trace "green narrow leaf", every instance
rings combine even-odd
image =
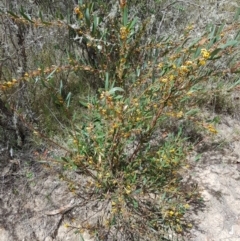
[[[79,104],[86,108],[88,108],[88,103],[83,101],[79,100]]]
[[[183,132],[183,128],[181,126],[178,131],[177,137],[181,137],[181,136]]]
[[[43,18],[42,13],[43,12],[39,11],[39,16],[41,20],[41,22],[43,22]]]
[[[141,187],[140,189],[135,190],[134,193],[137,194],[141,193],[142,191]]]
[[[213,57],[208,60],[214,60],[222,58],[222,56],[215,56],[217,57]]]
[[[240,41],[235,40],[231,40],[229,41],[225,44],[221,45],[220,48],[224,49],[228,47],[237,45],[239,42]]]
[[[68,163],[69,161],[67,158],[63,157],[60,158],[63,160],[63,161]]]
[[[128,25],[127,29],[130,30],[133,28],[137,21],[137,18],[134,18]]]
[[[128,9],[126,6],[123,11],[123,26],[127,26],[128,18]]]
[[[197,154],[194,159],[195,162],[197,162],[201,159],[202,155],[203,154]]]
[[[188,116],[195,115],[199,112],[199,109],[193,109],[189,111],[184,115]]]
[[[85,241],[85,240],[80,232],[77,232],[78,235],[79,233],[81,240],[79,241]]]
[[[99,16],[98,18],[95,14],[94,16],[94,19],[92,27],[92,34],[95,34],[97,28],[99,24]]]
[[[217,124],[219,124],[221,120],[219,116],[217,116],[212,119],[212,123]]]
[[[51,78],[58,68],[57,66],[46,78],[47,80],[51,79]]]
[[[138,208],[138,202],[134,200],[133,203],[133,205],[135,209]]]
[[[44,80],[41,78],[40,77],[40,81],[42,85],[46,88],[47,88],[47,85],[46,85]]]
[[[115,85],[115,81],[113,81],[113,83],[111,85],[110,89],[112,89]]]
[[[234,39],[237,40],[238,40],[240,35],[240,31],[238,31]]]
[[[218,48],[214,50],[211,54],[209,59],[213,59],[213,57],[219,53],[219,52],[223,50],[220,48]]]
[[[89,7],[90,5],[90,12],[92,13],[94,9],[94,2],[93,2],[91,3],[90,3]]]
[[[115,98],[116,100],[124,98],[123,97],[123,95],[117,95]]]
[[[181,45],[181,48],[179,48],[180,51],[182,49],[182,47],[184,47],[185,43],[187,43],[188,40],[190,39],[190,37],[186,38]],[[197,43],[199,40],[197,40]],[[191,48],[191,46],[188,47]],[[193,45],[196,44],[194,43]],[[195,41],[194,41],[195,42]],[[192,44],[191,44],[192,45]]]
[[[176,64],[177,66],[181,66],[183,62],[183,58],[181,56],[179,59],[178,57]]]
[[[109,87],[109,74],[107,71],[105,74],[105,91],[107,91]]]
[[[90,19],[90,15],[89,8],[87,8],[85,12],[85,18],[87,26],[90,27],[91,26]]]
[[[201,52],[201,47],[198,47],[195,52],[194,57],[195,58],[199,57],[199,56]]]
[[[138,67],[136,71],[137,77],[139,77],[141,73],[141,69]]]
[[[59,93],[62,94],[63,84],[62,80],[61,79],[60,84]]]
[[[217,26],[213,26],[213,28],[209,36],[210,41],[208,45],[208,48],[211,48],[212,46],[217,40],[218,27]]]
[[[24,18],[29,21],[29,22],[34,23],[34,21],[32,21],[30,16],[25,14],[24,11],[23,7],[21,7],[20,12],[20,13],[23,17]]]
[[[46,25],[50,25],[53,23],[44,21],[42,14],[42,13],[40,10],[38,14],[40,19],[41,19],[41,23],[45,24]]]
[[[8,13],[14,17],[17,18],[19,18],[19,16],[18,16],[12,12],[11,11],[7,11],[7,13]]]
[[[200,38],[198,38],[191,43],[188,48],[191,49],[193,47],[194,47],[195,44],[199,42],[202,38],[201,36]],[[186,41],[190,39],[189,37],[188,39],[185,39],[187,40],[183,42],[182,47],[184,45]]]
[[[234,83],[234,84],[229,87],[227,91],[230,91],[235,87],[240,84],[240,79],[238,80]]]
[[[237,21],[239,19],[240,11],[240,7],[238,8],[237,9],[234,16],[234,20]]]
[[[211,39],[215,36],[216,30],[216,24],[215,27],[212,23],[211,28],[212,30],[209,36],[210,40]]]
[[[94,21],[96,26],[100,25],[99,24],[101,19],[97,16],[94,16]]]
[[[67,103],[67,107],[71,106],[70,105],[72,93],[70,92],[69,92],[66,98]]]
[[[222,33],[223,28],[225,27],[225,23],[223,23],[218,29],[217,35],[218,33],[219,37]]]
[[[122,88],[118,87],[115,87],[110,90],[109,91],[110,94],[113,94],[117,91],[125,92],[124,91]]]

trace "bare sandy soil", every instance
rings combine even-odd
[[[193,215],[197,225],[192,231],[193,236],[191,240],[196,241],[240,241],[240,159],[240,124],[238,120],[223,116],[221,118],[221,122],[218,126],[219,133],[218,136],[219,141],[210,146],[201,147],[203,152],[201,160],[196,164],[191,173],[192,178],[197,181],[202,193],[204,199],[205,209]]]
[[[6,159],[0,161],[6,165],[1,167],[0,196],[0,241],[43,241],[60,240],[65,241],[69,240],[73,241],[77,240],[81,240],[81,236],[74,233],[74,231],[66,227],[66,223],[73,223],[73,219],[78,219],[75,214],[77,209],[76,206],[83,207],[86,211],[88,206],[85,200],[76,197],[70,192],[66,182],[62,181],[58,174],[58,168],[49,167],[46,162],[44,165],[39,163],[38,157],[35,156],[36,153],[21,154],[13,160]],[[82,237],[87,241],[89,236],[83,232]],[[44,162],[43,155],[40,160]],[[46,155],[46,150],[44,155]]]

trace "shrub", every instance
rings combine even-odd
[[[213,27],[204,35],[193,41],[190,34],[194,26],[188,26],[183,34],[182,38],[176,39],[166,38],[146,40],[145,30],[149,23],[149,18],[141,23],[136,19],[129,16],[127,3],[120,1],[120,17],[116,15],[109,19],[100,17],[106,6],[96,4],[98,12],[92,2],[83,3],[79,0],[79,6],[75,7],[76,24],[67,24],[63,21],[48,22],[47,25],[65,27],[77,36],[82,51],[77,59],[70,53],[66,65],[45,67],[25,74],[20,80],[30,83],[40,77],[37,88],[43,91],[47,90],[61,110],[60,115],[65,115],[71,125],[69,141],[70,155],[62,158],[63,165],[67,170],[71,168],[82,173],[88,183],[81,189],[76,189],[77,183],[71,182],[72,192],[83,193],[89,201],[98,199],[106,213],[96,222],[84,227],[97,235],[100,240],[112,237],[118,240],[162,240],[183,235],[192,225],[185,217],[186,210],[201,198],[197,190],[187,188],[182,179],[185,170],[188,166],[187,159],[191,146],[184,134],[185,123],[213,133],[217,132],[213,124],[204,122],[204,116],[199,114],[198,103],[203,96],[216,90],[209,90],[208,83],[223,74],[225,70],[218,70],[217,63],[226,55],[231,55],[238,45],[239,39],[238,33],[230,40],[226,34],[237,26],[233,24],[224,29],[224,25],[217,29]],[[76,90],[74,97],[70,90],[64,94],[62,90],[71,89],[71,84],[76,87],[77,83],[63,84],[61,80],[57,88],[53,76],[66,71],[85,77],[79,81],[81,86],[84,78],[90,78],[91,85],[98,93],[88,95],[85,101],[81,98],[80,103],[85,109],[76,104],[80,98]],[[11,12],[12,17],[42,27],[47,24],[43,21],[30,19],[23,13],[21,18]],[[18,80],[1,84],[2,91],[8,93],[9,88],[16,87]],[[231,83],[230,89],[239,84],[236,80]],[[178,130],[172,131],[177,122]],[[85,115],[79,115],[82,110]]]
[[[183,137],[182,130],[184,126],[179,125],[178,133],[171,134],[171,124],[167,127],[166,123],[182,123],[187,122],[213,133],[217,132],[213,124],[204,122],[202,116],[198,115],[198,101],[202,95],[208,93],[207,83],[223,73],[213,66],[225,54],[229,54],[238,43],[238,33],[234,39],[228,40],[223,34],[223,29],[228,33],[234,26],[224,29],[223,25],[218,31],[214,28],[207,34],[196,40],[189,40],[189,36],[192,26],[186,27],[183,39],[175,40],[168,38],[144,44],[144,31],[147,21],[136,31],[135,24],[135,19],[128,20],[128,14],[126,5],[121,7],[122,20],[109,27],[105,30],[107,41],[101,43],[100,52],[102,56],[108,56],[110,59],[98,58],[101,76],[105,76],[105,87],[100,90],[100,96],[94,96],[85,105],[89,108],[84,124],[76,124],[71,134],[73,154],[70,158],[64,158],[65,166],[80,170],[90,178],[88,182],[90,190],[96,193],[96,198],[108,200],[105,207],[110,210],[110,214],[105,216],[102,229],[108,230],[110,236],[122,231],[118,239],[129,240],[134,239],[153,240],[169,236],[169,229],[182,234],[190,228],[192,224],[187,222],[184,215],[188,207],[201,197],[194,189],[187,191],[182,182],[180,173],[188,165],[186,161],[190,146]],[[86,5],[81,13],[81,19],[88,21]],[[89,45],[94,46],[94,40],[98,39],[92,31],[92,40]],[[109,48],[114,37],[115,42],[114,47]],[[230,86],[233,87],[239,82],[235,82]],[[99,227],[94,231],[100,232]],[[113,37],[111,32],[116,33]],[[77,11],[81,9],[81,4]]]

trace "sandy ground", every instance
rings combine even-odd
[[[218,126],[219,133],[218,136],[219,141],[210,146],[202,147],[203,151],[201,160],[197,163],[195,167],[191,172],[192,178],[197,181],[202,192],[205,203],[205,209],[201,212],[193,215],[198,225],[192,231],[193,236],[191,240],[196,241],[240,241],[240,159],[240,121],[222,115],[221,122]]]

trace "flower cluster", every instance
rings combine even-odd
[[[74,8],[74,12],[77,16],[79,19],[83,19],[83,14],[80,8],[78,6]]]
[[[210,53],[205,49],[201,49],[201,54],[204,59],[208,59],[210,57]]]
[[[8,81],[0,85],[0,89],[3,91],[11,88],[15,86],[18,82],[16,79],[12,79],[12,81]]]
[[[121,40],[126,40],[128,36],[129,32],[128,28],[124,26],[123,25],[120,29],[120,36]]]

